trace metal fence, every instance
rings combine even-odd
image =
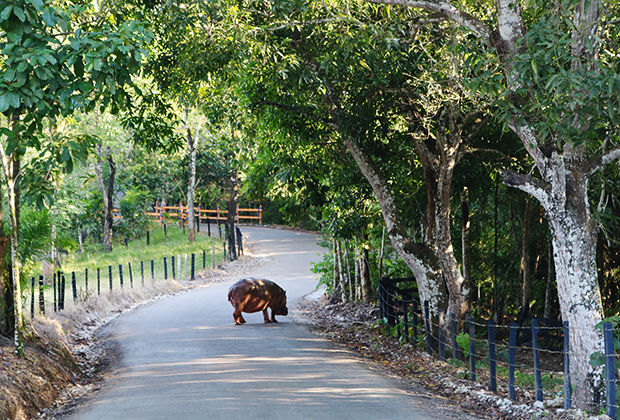
[[[498,378],[508,390],[509,399],[517,399],[517,388],[534,392],[536,401],[543,401],[544,396],[543,389],[544,379],[561,376],[563,404],[564,410],[572,407],[572,394],[570,370],[569,321],[560,322],[541,318],[531,318],[531,326],[519,327],[515,322],[507,326],[500,326],[492,319],[479,323],[471,316],[463,323],[460,333],[455,315],[432,314],[428,300],[421,303],[415,288],[404,289],[396,285],[416,281],[412,278],[397,279],[380,278],[378,292],[380,317],[397,337],[407,343],[424,341],[427,353],[446,361],[446,347],[452,350],[452,359],[469,361],[468,377],[472,382],[477,380],[477,369],[488,369],[488,387],[493,393],[498,391]],[[604,355],[606,396],[606,412],[609,417],[616,419],[617,405],[616,405],[614,331],[611,322],[603,325],[605,345]],[[563,368],[560,374],[556,371],[549,371],[546,376],[541,364],[541,353],[555,365]],[[519,388],[514,384],[517,375],[523,382]],[[499,377],[497,371],[499,366],[507,374]],[[482,329],[486,334],[476,335]],[[531,377],[533,387],[527,384]],[[499,334],[503,339],[497,340]]]

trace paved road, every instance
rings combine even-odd
[[[114,333],[123,352],[122,367],[114,380],[89,403],[81,407],[70,419],[167,419],[199,419],[203,420],[236,419],[336,419],[375,420],[464,418],[456,413],[449,415],[425,407],[425,402],[398,389],[392,381],[374,373],[350,356],[286,317],[279,317],[279,324],[263,324],[261,313],[243,315],[249,322],[242,326],[233,325],[232,306],[226,301],[231,281],[165,299],[120,317]],[[247,227],[242,229],[248,241],[254,245],[256,254],[270,255],[273,260],[259,268],[252,275],[272,279],[285,288],[291,305],[316,287],[315,275],[310,272],[310,261],[318,261],[321,250],[314,235],[289,231]]]

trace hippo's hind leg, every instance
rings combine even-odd
[[[233,315],[235,322],[236,325],[241,325],[246,322],[242,315],[242,311],[240,310],[235,310],[235,311],[233,314]]]
[[[262,311],[263,312],[264,320],[265,323],[270,323],[273,321],[269,319],[268,313],[268,309],[267,308]]]

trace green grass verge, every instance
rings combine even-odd
[[[187,255],[187,267],[188,279],[191,274],[191,254],[195,254],[195,273],[202,271],[204,266],[207,270],[222,263],[224,259],[224,239],[219,237],[217,225],[212,225],[210,238],[203,224],[203,232],[197,232],[196,241],[190,244],[187,239],[187,231],[168,224],[166,236],[162,226],[156,222],[151,225],[149,245],[146,245],[146,237],[128,242],[127,247],[122,243],[115,243],[113,252],[104,253],[101,245],[93,244],[86,244],[83,252],[76,251],[62,258],[62,275],[65,279],[65,307],[69,307],[75,302],[80,302],[95,294],[103,294],[113,290],[125,290],[165,279],[185,278],[185,255]],[[27,291],[22,298],[25,306],[26,314],[39,313],[39,288],[36,284],[33,292],[30,276],[27,280]],[[46,312],[50,313],[55,302],[60,302],[61,279],[56,277],[56,291],[50,278],[50,283],[42,288]],[[181,269],[179,274],[177,259],[173,272],[171,256],[181,257]],[[74,295],[72,281],[75,273],[76,286]],[[123,282],[121,280],[119,265],[122,266]],[[167,270],[164,269],[164,256],[167,261]],[[215,263],[213,250],[215,247]]]
[[[113,252],[107,253],[103,252],[101,245],[85,245],[83,253],[76,251],[62,259],[64,273],[83,272],[87,267],[90,271],[97,268],[106,269],[111,265],[116,270],[120,264],[125,265],[131,263],[136,268],[142,260],[146,266],[152,259],[157,266],[163,265],[163,257],[180,256],[195,254],[197,270],[202,268],[202,262],[203,250],[207,255],[207,267],[212,266],[212,247],[215,246],[216,252],[216,264],[222,263],[224,255],[224,239],[219,237],[216,226],[212,226],[212,237],[208,236],[206,231],[197,232],[195,243],[189,243],[187,239],[187,232],[174,226],[168,225],[167,230],[167,236],[164,235],[164,230],[160,224],[154,222],[151,227],[149,246],[146,245],[146,237],[137,240],[129,241],[127,247],[122,243],[115,243]]]

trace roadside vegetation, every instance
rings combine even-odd
[[[603,319],[618,314],[620,297],[620,118],[620,4],[609,0],[419,0],[406,7],[398,0],[164,1],[99,1],[15,0],[0,7],[0,164],[0,331],[23,357],[28,315],[25,299],[31,279],[43,275],[46,288],[54,281],[51,273],[153,260],[216,246],[216,256],[236,260],[235,207],[263,207],[263,224],[283,224],[322,232],[331,251],[314,269],[334,300],[375,302],[380,277],[415,277],[405,283],[418,289],[420,301],[429,301],[431,316],[453,313],[460,322],[471,316],[505,326],[513,321],[524,327],[535,317],[566,321],[579,333],[570,336],[574,407],[597,412],[603,402],[602,365],[590,361],[604,346],[598,326]],[[189,208],[184,240],[180,228],[168,230],[168,243],[144,214],[165,203]],[[197,207],[226,210],[227,237],[201,245],[194,214]],[[151,231],[151,247],[145,247],[146,231]]]

